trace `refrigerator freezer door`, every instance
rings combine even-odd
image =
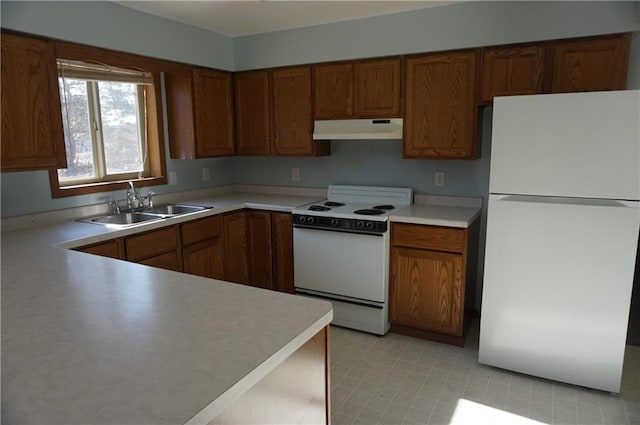
[[[490,185],[490,193],[636,200],[640,199],[640,90],[500,97],[494,99]]]
[[[486,364],[559,381],[619,393],[640,219],[638,203],[621,203],[598,201],[592,204],[585,200],[564,200],[516,196],[497,197],[492,195],[489,199],[485,266],[479,353],[479,362]]]

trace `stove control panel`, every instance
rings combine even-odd
[[[387,232],[388,224],[386,221],[376,221],[357,219],[353,219],[329,217],[310,216],[293,214],[293,223],[294,227],[314,228],[315,229],[330,230],[359,233],[374,234],[381,234]]]

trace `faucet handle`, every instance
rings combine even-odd
[[[107,204],[112,207],[112,210],[113,214],[120,214],[120,208],[119,204],[117,200],[112,201]]]
[[[153,208],[154,206],[152,197],[155,195],[155,192],[151,191],[144,196],[145,197],[143,198],[148,200],[148,206],[149,208]]]

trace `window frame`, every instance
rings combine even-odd
[[[60,185],[57,169],[49,169],[49,176],[52,198],[57,198],[105,192],[125,189],[128,181],[135,182],[136,187],[140,187],[167,184],[166,151],[164,136],[161,77],[161,73],[169,70],[173,67],[170,62],[129,53],[116,51],[62,41],[55,41],[56,59],[62,59],[103,64],[126,69],[141,70],[151,73],[152,77],[152,85],[144,86],[145,94],[144,98],[146,114],[146,129],[148,156],[149,177],[64,185]],[[56,85],[58,80],[56,75]]]

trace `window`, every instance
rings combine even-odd
[[[146,134],[144,86],[151,84],[151,76],[147,73],[70,61],[58,60],[60,94],[68,169],[57,170],[60,186],[147,177],[149,173]]]
[[[60,96],[62,120],[59,124],[63,127],[68,168],[60,170],[49,170],[49,177],[52,197],[56,198],[120,190],[124,189],[128,181],[134,180],[137,187],[167,184],[164,135],[162,116],[161,73],[174,63],[137,55],[56,40],[58,92]]]

